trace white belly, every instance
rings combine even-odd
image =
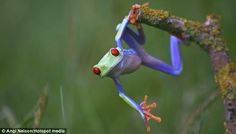
[[[124,50],[124,55],[120,63],[115,66],[109,73],[108,76],[110,77],[114,77],[115,78],[120,76],[118,75],[125,74],[131,73],[137,70],[141,65],[142,61],[140,57],[134,52],[136,51],[130,50]]]
[[[121,74],[131,73],[135,71],[140,67],[141,63],[141,58],[137,55],[128,55],[128,57],[127,55],[123,61],[122,59],[122,62],[120,64]]]

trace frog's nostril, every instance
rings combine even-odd
[[[118,56],[119,54],[119,50],[115,48],[112,48],[111,50],[111,54],[114,56]]]
[[[100,75],[101,71],[98,67],[93,67],[93,69],[92,69],[94,74],[99,75]]]

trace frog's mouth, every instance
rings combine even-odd
[[[116,48],[111,48],[110,51],[105,54],[99,62],[98,64],[93,67],[93,72],[97,75],[101,76],[102,77],[106,76],[116,65],[120,63],[123,57],[123,53],[121,49],[118,47]]]

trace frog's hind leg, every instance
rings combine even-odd
[[[171,45],[170,43],[171,59],[172,65],[168,65],[168,64],[146,53],[141,53],[142,60],[143,64],[144,65],[153,69],[161,71],[167,73],[171,75],[180,75],[182,71],[183,68],[181,54],[180,55],[179,45],[182,41],[176,37],[175,36],[171,36]]]
[[[126,33],[130,35],[141,45],[143,45],[145,42],[146,41],[144,32],[141,24],[139,22],[136,27],[137,27],[137,31],[138,33],[135,32],[135,31],[128,27],[127,28],[125,32],[128,32]]]

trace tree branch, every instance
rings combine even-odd
[[[236,64],[232,62],[229,56],[227,46],[222,35],[220,24],[220,17],[215,15],[210,15],[206,17],[206,21],[203,23],[196,21],[194,21],[172,15],[167,11],[149,8],[146,4],[139,8],[133,13],[137,13],[137,21],[163,30],[184,40],[194,42],[198,45],[205,51],[207,52],[211,60],[212,65],[215,73],[215,82],[219,85],[220,89],[221,95],[224,101],[225,113],[225,123],[226,133],[231,134],[236,134]]]

